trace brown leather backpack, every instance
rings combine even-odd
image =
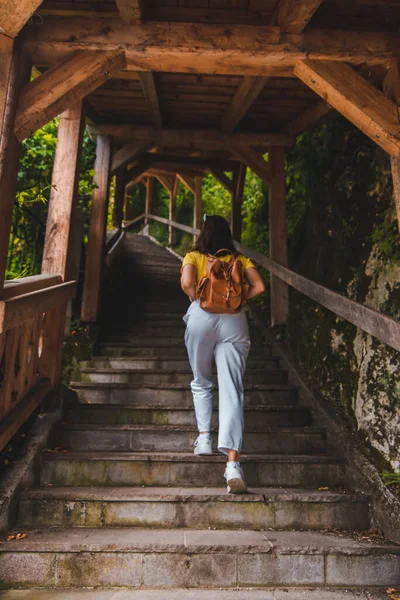
[[[246,302],[247,293],[249,285],[243,281],[242,263],[233,252],[227,249],[223,248],[214,255],[209,255],[206,270],[206,276],[200,279],[197,286],[197,297],[200,301],[200,307],[205,310],[212,313],[224,313],[233,314],[239,312],[241,308]],[[216,256],[222,252],[231,254],[229,262],[221,260]]]

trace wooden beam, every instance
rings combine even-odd
[[[383,89],[386,96],[395,103],[398,116],[398,121],[400,124],[400,64],[398,58],[390,62],[392,63],[383,83]],[[395,203],[398,227],[398,229],[400,234],[400,156],[396,155],[391,155],[391,165],[393,185],[393,191]]]
[[[300,79],[361,130],[376,143],[391,155],[400,155],[400,129],[396,105],[346,64],[316,61],[299,61],[295,68],[295,73]]]
[[[12,38],[16,37],[21,29],[33,14],[42,2],[42,0],[0,0],[0,33],[4,34]]]
[[[262,155],[253,149],[249,147],[242,147],[235,144],[230,146],[235,155],[267,184],[268,184],[272,181],[271,170],[269,164],[265,161]]]
[[[242,224],[242,217],[241,213],[245,181],[247,168],[245,164],[241,163],[238,171],[234,177],[234,188],[232,192],[231,207],[232,205],[231,218],[232,233],[234,240],[241,242]]]
[[[128,24],[128,25],[142,22],[144,17],[144,0],[116,0],[116,4],[122,20],[124,24]]]
[[[163,121],[160,106],[158,95],[155,82],[154,74],[151,72],[139,72],[139,76],[140,82],[145,99],[151,118],[152,125],[156,128],[163,128]]]
[[[154,146],[153,142],[142,142],[135,140],[128,143],[118,150],[114,155],[112,159],[111,167],[111,171],[113,174],[119,169],[126,166],[130,161],[133,161],[137,158],[142,154],[150,150]]]
[[[176,221],[177,215],[177,209],[176,200],[179,187],[179,183],[178,176],[175,176],[172,190],[170,198],[169,211],[169,219],[172,221]],[[173,227],[169,225],[169,245],[172,246],[176,244],[176,236],[177,230]]]
[[[152,209],[153,185],[153,178],[151,177],[147,177],[146,187],[145,214],[150,214]],[[145,225],[149,224],[148,223],[148,219],[146,217],[145,219]]]
[[[61,116],[58,131],[56,151],[52,175],[52,187],[50,193],[50,197],[42,265],[42,272],[60,274],[64,281],[68,280],[70,273],[70,266],[72,246],[72,237],[79,179],[81,150],[84,127],[84,122],[82,110],[82,103],[78,101],[76,105],[65,111]]]
[[[294,142],[293,136],[286,134],[280,134],[264,132],[244,132],[240,131],[229,134],[225,134],[217,130],[207,129],[166,129],[158,130],[152,127],[123,124],[98,124],[88,126],[89,131],[92,136],[100,135],[109,135],[118,139],[144,141],[151,141],[164,147],[179,147],[194,150],[223,150],[231,143],[248,146],[259,146],[266,149],[269,145],[291,147]]]
[[[125,55],[121,52],[108,53],[104,52],[84,52],[79,53],[50,69],[30,83],[21,92],[15,126],[15,135],[19,140],[23,140],[39,128],[90,93],[109,79],[110,74],[121,69],[125,64]]]
[[[151,158],[147,157],[141,159],[138,164],[131,169],[127,172],[126,181],[126,185],[129,185],[131,187],[136,184],[147,170],[152,163]]]
[[[87,49],[108,51],[126,51],[127,62],[134,70],[269,76],[274,67],[278,69],[293,67],[300,59],[345,61],[357,65],[367,62],[384,63],[398,52],[400,34],[385,32],[352,31],[350,36],[348,31],[312,29],[301,34],[288,34],[273,26],[263,26],[225,25],[160,22],[148,22],[144,24],[125,26],[118,20],[108,20],[105,27],[104,19],[67,18],[48,17],[43,24],[33,25],[26,30],[24,37],[27,49],[31,52],[34,65],[50,64],[54,56],[60,57],[77,50]]]
[[[17,178],[21,146],[13,133],[19,90],[29,80],[30,70],[30,65],[20,46],[15,44],[12,59],[8,87],[3,108],[3,127],[0,137],[0,299],[2,291],[7,262],[9,239],[15,198],[17,186]]]
[[[169,194],[172,194],[175,181],[175,177],[163,174],[162,174],[155,175],[159,181],[163,186]]]
[[[98,316],[100,299],[102,266],[105,241],[106,220],[109,196],[111,149],[111,140],[105,136],[98,136],[97,141],[94,182],[96,186],[92,193],[92,204],[89,227],[89,234],[86,258],[85,274],[81,314],[81,320],[88,322],[95,322]]]
[[[246,75],[243,78],[236,92],[231,105],[223,117],[221,125],[221,130],[225,133],[231,133],[246,114],[263,89],[269,77],[257,77]]]
[[[292,33],[300,33],[305,29],[309,22],[324,0],[278,0],[273,19],[273,23],[278,25],[282,31]]]
[[[183,155],[161,154],[155,152],[143,154],[142,156],[151,158],[153,165],[153,169],[155,164],[166,164],[170,165],[179,164],[178,171],[186,167],[194,169],[205,170],[216,167],[225,171],[232,171],[238,168],[238,163],[236,161],[223,158],[202,156],[187,156]]]
[[[177,179],[182,182],[182,183],[191,193],[195,194],[195,184],[194,179],[193,179],[189,176],[181,172],[177,173]],[[170,219],[173,220],[175,219]]]
[[[268,188],[269,190],[269,217],[270,239],[270,258],[274,261],[284,266],[288,265],[287,244],[286,200],[286,186],[284,156],[284,150],[281,148],[271,148],[269,155],[269,163],[271,168],[272,178]],[[289,308],[288,287],[286,283],[273,275],[271,278],[271,323],[272,327],[276,325],[287,325],[288,320]]]
[[[234,191],[234,181],[228,177],[227,176],[224,172],[223,170],[216,166],[210,168],[210,171],[217,180],[225,188],[228,192],[232,194]]]
[[[324,100],[319,100],[312,106],[304,111],[296,118],[288,124],[286,131],[290,134],[295,136],[312,127],[323,117],[333,110],[331,106]]]
[[[202,177],[195,177],[195,190],[194,205],[193,226],[196,230],[201,228],[203,214],[202,209]],[[197,236],[195,234],[194,239],[195,240]]]
[[[126,171],[125,167],[120,167],[116,173],[116,181],[114,201],[114,206],[113,223],[116,228],[120,229],[122,224],[124,203],[125,196],[126,176]]]
[[[7,102],[7,95],[8,91],[11,68],[13,49],[13,40],[5,35],[0,34],[0,140],[2,135],[3,125]]]

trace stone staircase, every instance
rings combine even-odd
[[[11,591],[0,593],[6,599],[94,598],[156,600],[164,599],[271,600],[314,598],[321,600],[388,597],[379,588],[400,585],[400,546],[364,533],[371,528],[369,497],[346,489],[346,464],[309,408],[299,403],[298,390],[288,383],[288,376],[256,327],[251,323],[252,345],[245,382],[245,443],[241,459],[251,493],[238,496],[226,494],[223,456],[195,457],[192,450],[197,434],[189,384],[191,375],[183,340],[184,327],[182,317],[188,303],[179,286],[179,261],[145,236],[128,235],[120,275],[104,307],[101,339],[95,357],[81,365],[81,379],[72,384],[77,400],[67,406],[63,422],[53,431],[48,450],[42,453],[38,487],[21,493],[18,531],[27,531],[26,539],[0,542],[0,577],[2,588],[31,588],[27,591]],[[218,416],[216,400],[215,429]]]

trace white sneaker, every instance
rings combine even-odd
[[[247,493],[247,486],[245,482],[244,477],[243,470],[238,462],[231,461],[227,463],[226,468],[224,476],[227,482],[227,489],[228,493]]]
[[[197,455],[211,455],[212,453],[212,443],[211,436],[205,435],[199,435],[195,442],[194,447],[194,454]]]

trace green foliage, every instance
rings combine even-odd
[[[390,471],[384,470],[381,474],[382,479],[383,481],[388,487],[393,486],[400,486],[400,473],[388,472]]]

